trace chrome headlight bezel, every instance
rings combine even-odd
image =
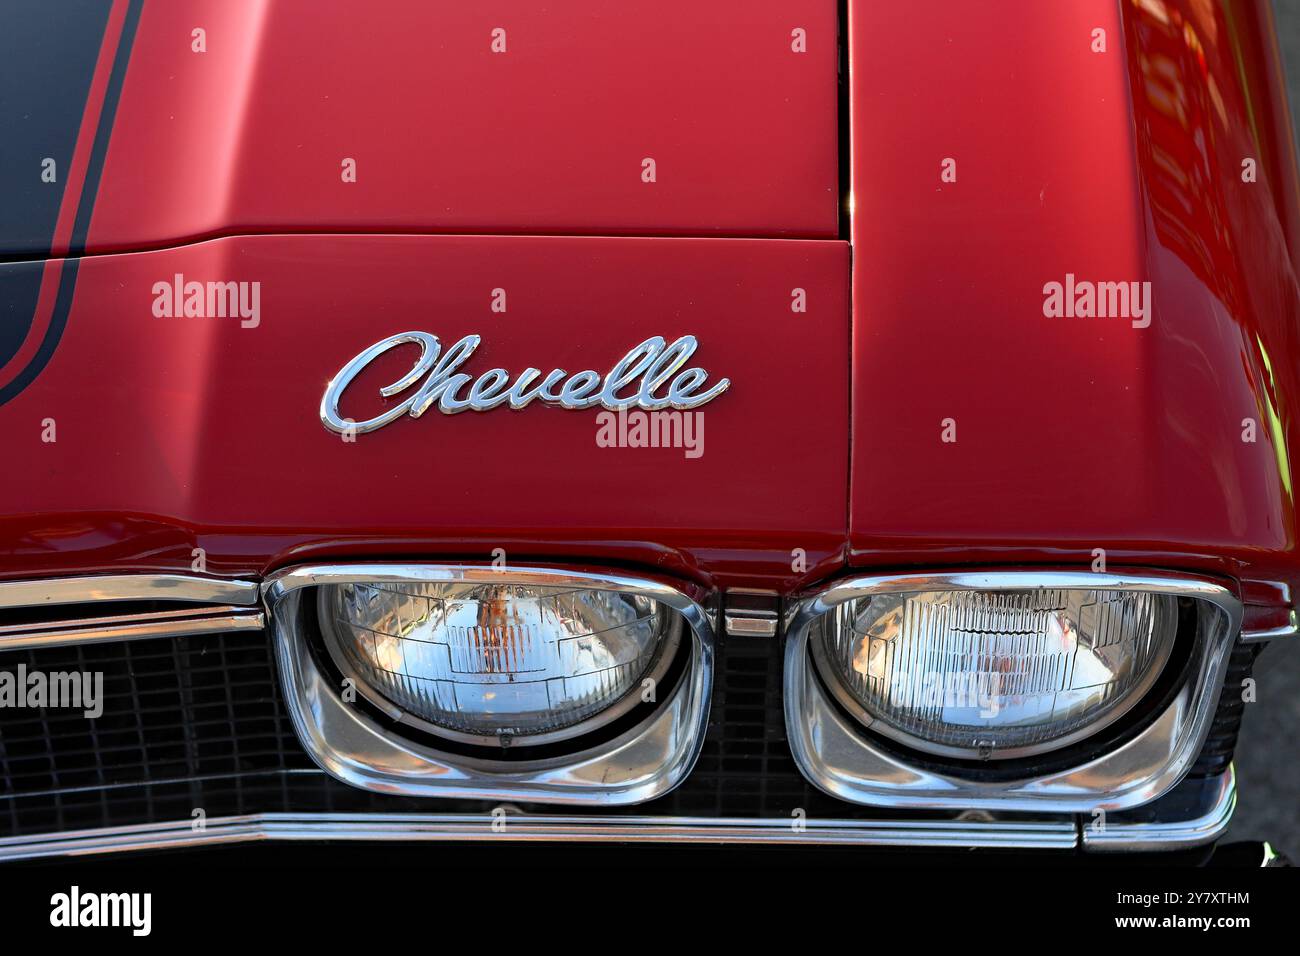
[[[269,576],[262,589],[272,627],[278,669],[293,727],[312,759],[332,776],[362,789],[407,795],[514,800],[542,803],[616,805],[642,803],[668,792],[685,778],[699,755],[707,725],[712,678],[713,630],[707,607],[715,597],[704,588],[659,577],[612,574],[587,569],[540,566],[497,568],[476,565],[375,563],[348,565],[317,565],[288,569]],[[384,724],[383,715],[368,712],[375,704],[367,694],[363,706],[343,701],[335,674],[321,664],[321,639],[305,610],[321,584],[426,582],[537,585],[603,589],[647,596],[667,606],[681,618],[683,629],[678,657],[685,659],[682,673],[642,720],[612,736],[597,734],[555,737],[544,758],[497,759],[480,749],[472,751],[439,740],[447,734],[409,736]]]
[[[1154,800],[1174,786],[1188,770],[1208,733],[1230,651],[1240,627],[1242,610],[1239,599],[1224,585],[1203,577],[1159,572],[1109,573],[1021,569],[990,571],[869,576],[849,579],[796,601],[787,616],[784,681],[784,703],[788,736],[797,766],[810,781],[829,794],[856,803],[892,807],[998,809],[1075,812],[1129,808]],[[819,674],[808,645],[811,626],[822,615],[848,601],[873,594],[945,590],[1020,590],[1041,588],[1138,590],[1189,598],[1197,603],[1197,624],[1184,679],[1170,699],[1140,730],[1103,753],[1082,753],[1086,739],[1073,745],[1074,762],[1065,767],[1045,759],[1043,767],[1012,774],[988,774],[982,764],[936,761],[933,755],[901,749],[896,742],[877,739],[837,701]]]

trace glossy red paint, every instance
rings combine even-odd
[[[791,6],[779,0],[608,2],[588,0],[543,6],[529,0],[477,3],[387,2],[372,9],[314,0],[188,0],[144,5],[87,247],[99,250],[140,249],[215,235],[269,232],[401,232],[836,237],[838,227],[836,3],[828,0]],[[192,53],[191,31],[206,29],[206,53]],[[792,52],[792,29],[807,33],[807,53]],[[343,159],[356,160],[356,182],[342,182]],[[656,182],[642,182],[642,161],[656,160]],[[493,53],[493,29],[505,29],[505,53]]]
[[[1270,25],[1249,4],[1159,0],[1121,3],[1010,1],[992,18],[981,6],[952,0],[922,7],[855,2],[851,17],[853,120],[854,364],[850,547],[855,566],[982,562],[1092,562],[1099,547],[1112,563],[1190,567],[1295,580],[1299,572],[1294,482],[1300,315],[1294,239],[1295,167],[1277,87]],[[1069,273],[1084,281],[1150,281],[1154,311],[1147,329],[1121,319],[1044,317],[1044,285]],[[1242,182],[1243,157],[1259,160],[1259,182]],[[956,159],[957,181],[941,180],[943,159]],[[1243,419],[1257,422],[1257,442],[1243,442]],[[1106,30],[1106,52],[1091,50],[1096,28]],[[955,422],[956,442],[944,442],[944,420]]]
[[[78,277],[67,330],[47,369],[0,411],[0,441],[20,467],[0,470],[0,577],[189,567],[196,547],[216,575],[255,575],[296,561],[351,557],[563,559],[654,567],[705,582],[793,589],[856,568],[1090,562],[1101,547],[1112,564],[1183,567],[1300,586],[1293,484],[1300,322],[1298,185],[1266,5],[1220,0],[1007,0],[997,16],[970,2],[851,3],[853,322],[847,244],[836,240],[835,4],[740,3],[585,4],[562,16],[522,2],[480,6],[412,3],[358,31],[349,5],[191,2],[145,5],[88,234]],[[705,410],[707,452],[597,448],[595,415],[548,408],[404,419],[348,445],[322,427],[315,412],[326,380],[366,344],[407,328],[486,339],[471,367],[600,369],[650,334],[699,336],[698,362],[734,386]],[[261,281],[263,323],[153,317],[151,287],[178,272],[197,280]],[[1090,281],[1151,281],[1152,323],[1044,317],[1043,284],[1071,273]],[[636,238],[390,235],[394,233],[622,233]],[[492,60],[489,31],[504,22],[510,53]],[[339,159],[357,156],[358,183],[340,182]],[[790,52],[792,27],[808,29],[808,54]],[[640,182],[640,159],[658,159],[658,183]],[[1259,182],[1241,182],[1241,158],[1258,158]],[[490,312],[491,289],[508,289],[509,312]],[[190,52],[190,30],[206,27],[208,53]],[[808,290],[808,313],[791,312],[791,289]],[[58,442],[41,442],[43,419],[57,421]],[[1240,440],[1246,418],[1259,423],[1256,443]],[[942,442],[943,419],[955,419],[957,442]],[[1105,53],[1090,50],[1095,28],[1107,33]],[[947,157],[956,160],[957,182],[940,179]]]
[[[842,557],[846,501],[848,246],[841,242],[483,237],[270,236],[215,240],[169,250],[85,258],[64,339],[44,374],[0,411],[0,440],[25,466],[5,473],[0,568],[7,577],[114,568],[189,568],[192,548],[204,548],[209,572],[257,575],[281,564],[330,556],[458,555],[485,561],[503,547],[510,562],[569,556],[649,565],[707,582],[770,577],[784,585],[824,572]],[[529,367],[608,370],[628,349],[649,336],[695,334],[701,346],[690,362],[733,382],[729,391],[697,410],[701,456],[688,457],[686,448],[599,448],[597,412],[544,407],[404,418],[348,443],[324,428],[317,414],[325,384],[353,356],[383,337],[413,329],[434,332],[446,346],[470,332],[484,337],[466,372]],[[180,273],[187,281],[260,281],[260,324],[245,328],[238,318],[157,318],[153,288]],[[343,412],[361,421],[386,405],[377,390],[409,370],[417,350],[407,345],[375,364],[345,395]],[[785,453],[784,439],[794,435],[816,453],[813,459]],[[807,313],[791,311],[794,288],[807,290]],[[805,550],[808,573],[791,572],[793,550]],[[491,311],[495,288],[507,290],[505,314]],[[55,420],[57,442],[42,441],[45,419]]]

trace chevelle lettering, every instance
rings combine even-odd
[[[372,432],[406,413],[416,419],[435,404],[444,415],[469,410],[482,412],[504,405],[519,411],[535,400],[569,409],[600,407],[614,411],[635,408],[651,411],[665,409],[690,410],[711,401],[727,389],[731,381],[725,378],[703,391],[698,391],[708,379],[703,368],[681,369],[698,347],[695,337],[687,335],[667,344],[662,336],[655,336],[630,349],[604,377],[593,369],[570,374],[559,368],[549,372],[535,385],[542,371],[529,367],[512,380],[506,369],[493,368],[475,378],[457,370],[482,343],[479,335],[464,336],[443,352],[437,336],[423,332],[409,332],[392,335],[372,345],[345,364],[327,388],[320,404],[320,418],[327,429],[337,432]],[[412,389],[423,377],[425,381],[392,409],[359,423],[340,417],[339,406],[345,389],[368,364],[391,348],[407,343],[420,345],[420,354],[411,370],[397,381],[379,390],[382,396],[391,397]]]

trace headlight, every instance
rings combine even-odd
[[[681,636],[681,619],[673,610],[644,595],[607,590],[506,583],[413,582],[382,584],[347,583],[320,587],[318,610],[327,647],[343,674],[354,678],[363,694],[393,718],[452,739],[488,745],[540,743],[571,737],[609,723],[642,701],[646,680],[660,680],[676,652]]]
[[[991,591],[947,590],[883,593],[850,600],[830,610],[812,624],[809,639],[814,659],[827,686],[857,719],[874,730],[919,750],[948,756],[992,758],[1020,757],[1060,748],[1097,731],[1119,718],[1151,688],[1169,657],[1178,624],[1178,598],[1168,594],[1111,590],[1028,589]]]

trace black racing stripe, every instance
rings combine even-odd
[[[44,369],[55,352],[68,321],[79,268],[79,256],[83,253],[92,210],[97,194],[114,119],[144,0],[130,0],[120,36],[90,157],[74,226],[69,258],[62,260],[58,290],[49,326],[39,348],[29,363],[11,380],[0,385],[0,406],[4,405],[27,387]]]
[[[69,255],[78,256],[84,252],[87,235],[120,96],[144,0],[130,0],[107,88],[73,228]]]
[[[0,5],[0,257],[48,258],[96,63],[111,8],[111,0],[1,0]],[[54,182],[44,181],[45,159],[54,159]]]
[[[0,0],[0,368],[10,362],[30,335],[44,270],[42,260],[49,256],[74,151],[111,6],[111,0],[69,0],[63,4],[43,0]],[[3,267],[3,261],[7,259],[35,260],[30,266]],[[46,160],[53,160],[54,182],[45,182]]]
[[[0,263],[0,368],[4,367],[17,353],[30,334],[37,306],[44,268],[44,260],[29,262]]]
[[[26,388],[45,368],[57,347],[69,315],[80,260],[76,259],[63,260],[56,300],[50,324],[38,350],[31,361],[10,381],[0,388],[0,407]]]

